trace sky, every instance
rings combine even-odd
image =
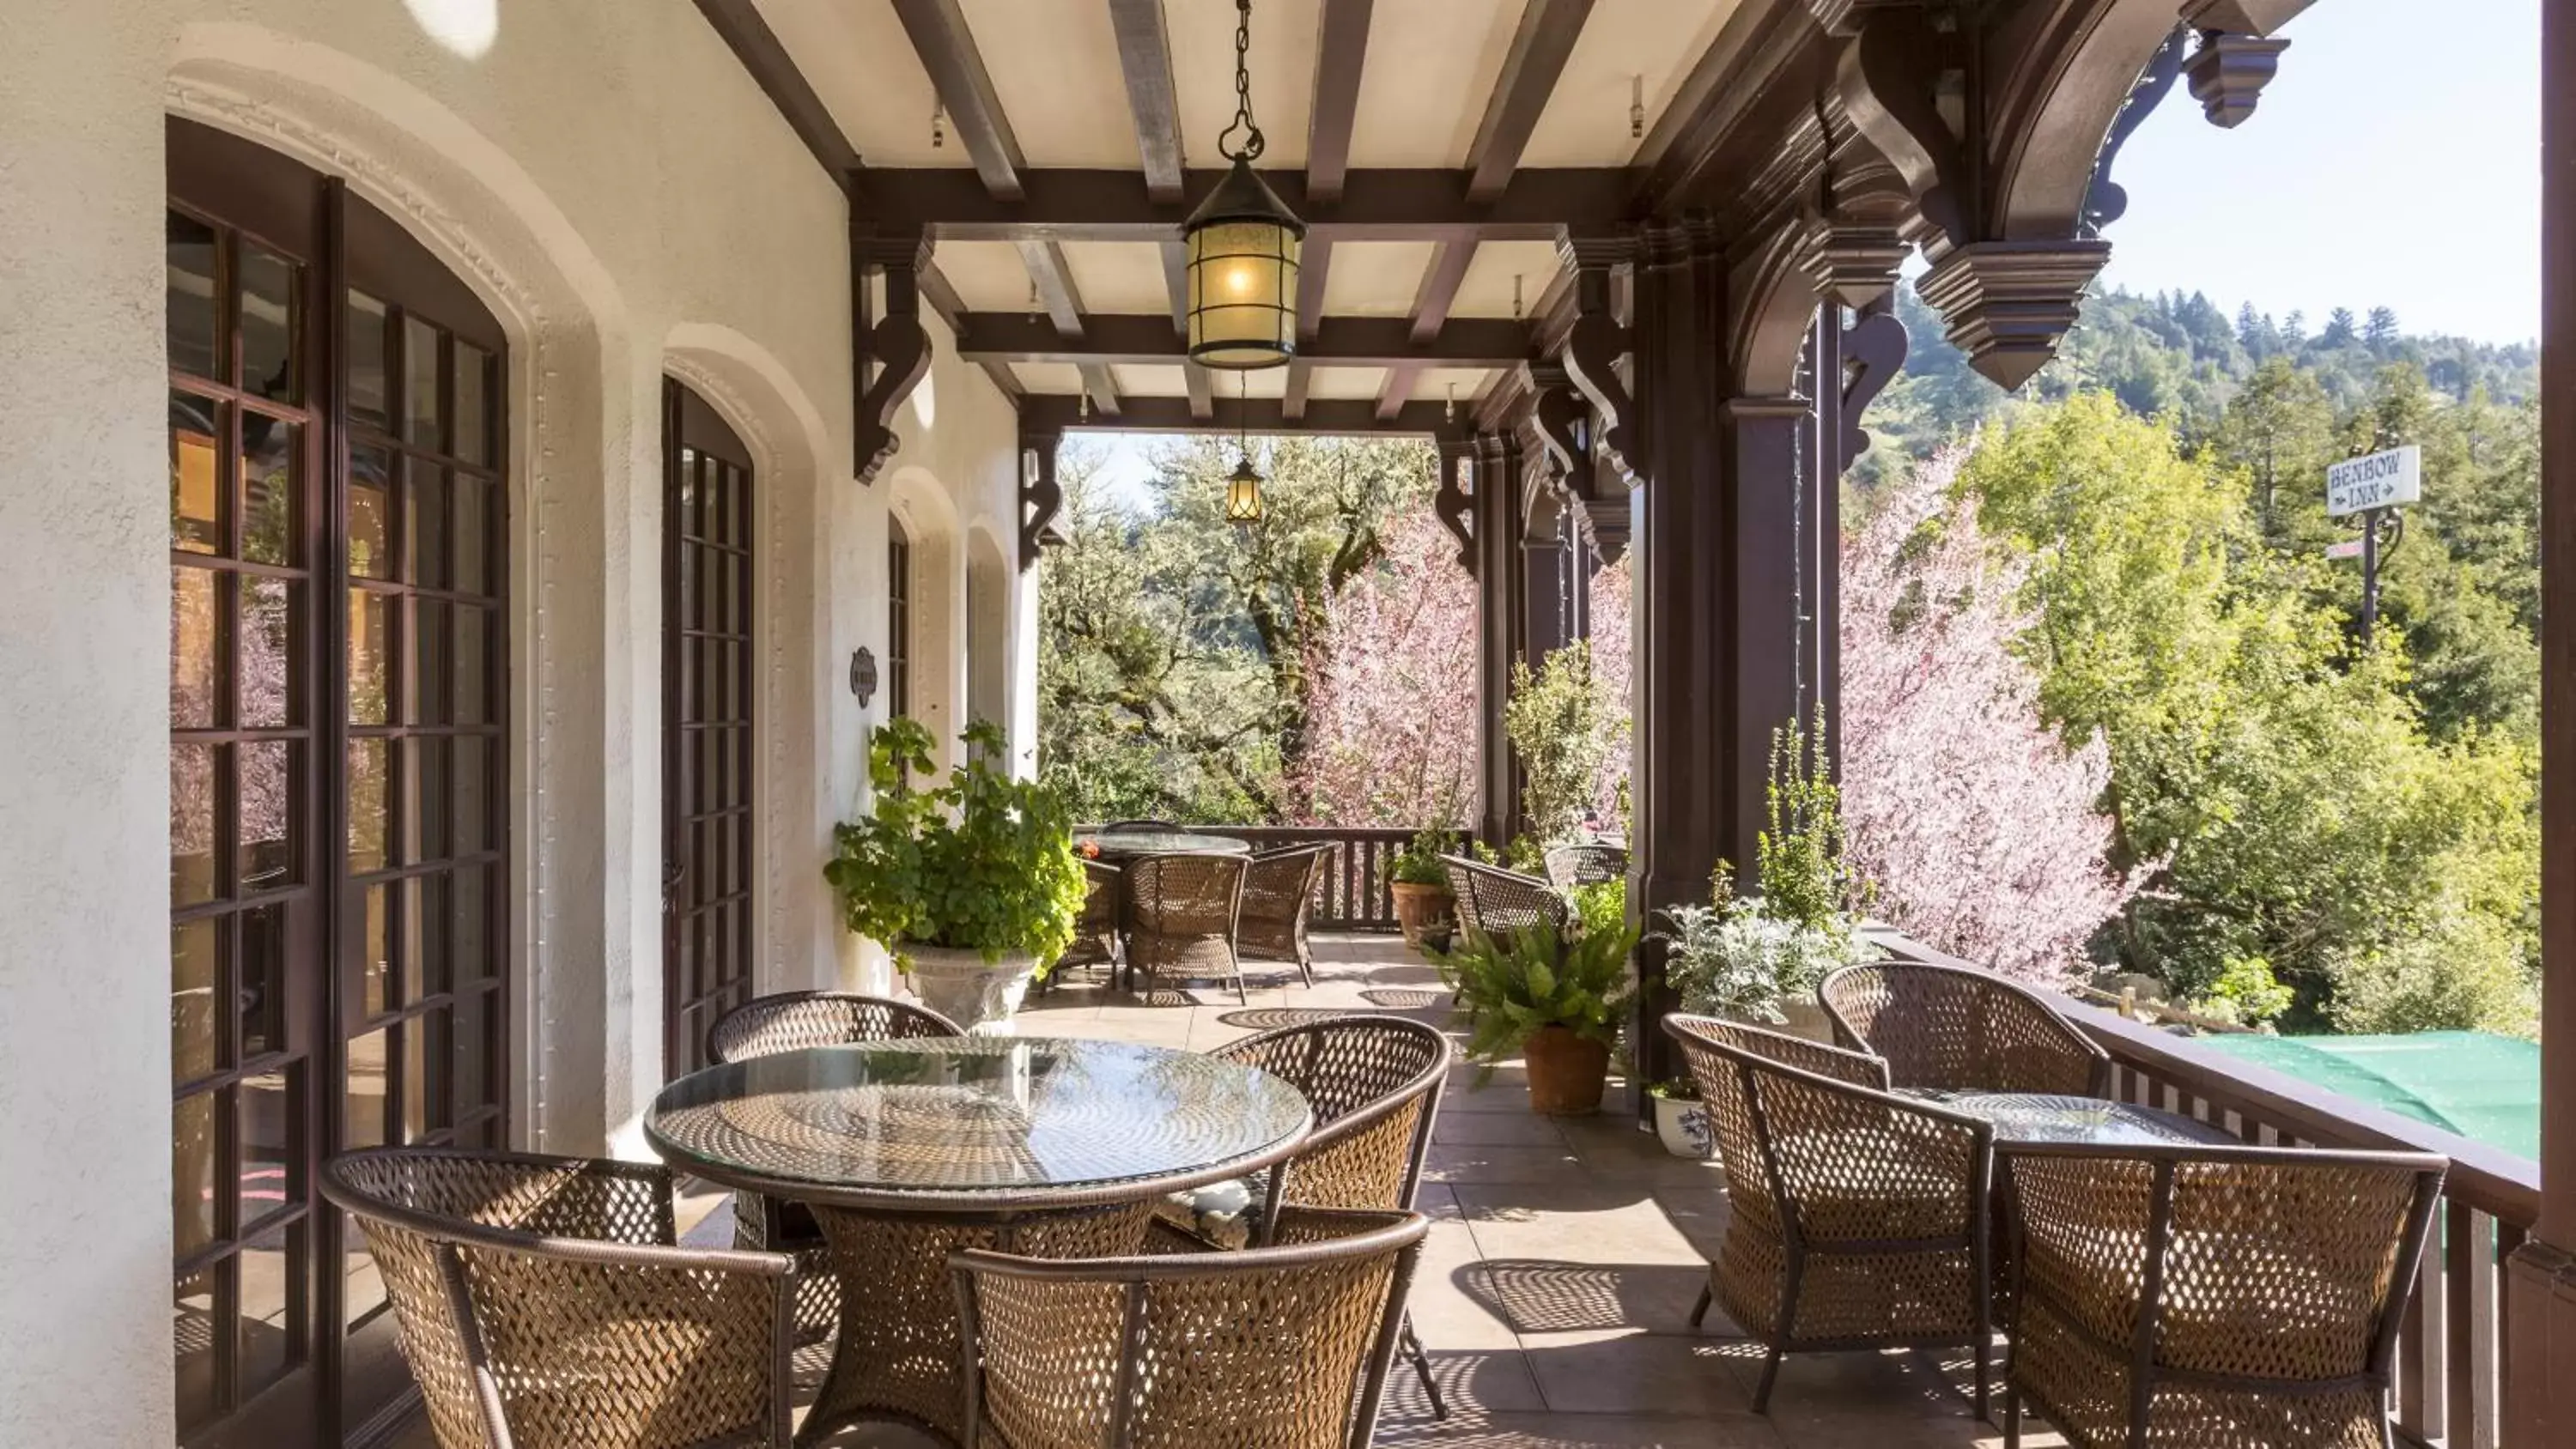
[[[2128,213],[2107,230],[2114,251],[2103,280],[2132,291],[2199,290],[2232,316],[2243,301],[2277,317],[2301,309],[2312,332],[2335,307],[2392,307],[2403,330],[2509,343],[2536,338],[2539,295],[2539,0],[2448,0],[2438,22],[2420,0],[2320,0],[2281,31],[2291,42],[2252,116],[2231,130],[2211,125],[2181,82],[2125,145],[2111,173],[2129,194]],[[1152,438],[1095,434],[1113,495],[1142,507]]]
[[[2302,308],[2312,331],[2333,307],[2391,306],[2404,330],[2510,343],[2536,338],[2539,291],[2539,0],[2320,0],[2279,32],[2291,42],[2252,116],[2232,130],[2212,126],[2180,83],[2119,154],[2112,174],[2130,196],[2127,214],[2106,231],[2114,250],[2104,280],[2134,291],[2200,290],[2232,315],[2244,300],[2277,316]]]

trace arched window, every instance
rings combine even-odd
[[[912,593],[912,543],[900,519],[890,516],[887,579],[888,616],[886,662],[887,718],[909,716],[912,707],[911,642],[913,616]]]

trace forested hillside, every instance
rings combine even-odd
[[[1879,444],[1845,500],[1854,525],[1875,515],[1888,482],[1951,443],[1970,447],[1954,495],[1997,541],[2032,621],[2012,647],[2037,672],[2037,710],[2070,748],[2108,744],[2109,864],[2136,888],[2094,944],[2095,960],[2155,976],[2217,1007],[2360,1031],[2472,1025],[2526,1030],[2536,949],[2538,626],[2536,351],[2405,333],[2386,310],[2278,319],[2245,307],[2231,320],[2201,295],[2098,295],[2056,361],[2015,396],[1975,376],[1911,293],[1899,297],[1913,356],[1868,419]],[[2337,459],[2410,442],[2423,448],[2424,496],[2384,564],[2377,638],[2362,638],[2359,563],[2326,558],[2329,543],[2358,536],[2355,520],[2325,517],[2324,469]]]

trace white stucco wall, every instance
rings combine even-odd
[[[845,685],[852,649],[884,651],[886,515],[898,493],[913,513],[924,644],[961,652],[965,529],[1016,537],[1014,416],[989,381],[942,350],[888,477],[862,488],[851,477],[847,254],[842,197],[688,0],[501,5],[494,45],[472,58],[441,48],[393,0],[127,0],[95,6],[0,0],[13,77],[0,91],[0,437],[0,606],[0,874],[14,902],[0,917],[0,1184],[45,1184],[45,1231],[0,1235],[0,1443],[170,1443],[167,882],[167,532],[161,234],[163,117],[173,111],[248,136],[333,175],[407,226],[485,298],[511,334],[513,825],[521,1036],[515,1095],[520,1140],[552,1151],[635,1145],[635,1121],[661,1078],[660,381],[667,371],[696,386],[753,446],[759,480],[763,990],[834,981],[842,949],[818,872],[831,823],[856,805],[866,715]],[[923,659],[915,699],[960,714],[963,668]],[[1011,570],[1010,609],[1020,615],[1030,576]]]

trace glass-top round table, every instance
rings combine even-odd
[[[835,1354],[796,1442],[811,1449],[859,1420],[905,1421],[956,1442],[964,1422],[956,1296],[946,1268],[950,1253],[973,1247],[1045,1257],[1113,1257],[1143,1252],[1155,1203],[1169,1192],[1245,1174],[1283,1161],[1312,1130],[1311,1106],[1288,1082],[1253,1067],[1168,1049],[1108,1041],[964,1037],[808,1048],[700,1070],[662,1089],[643,1123],[647,1138],[671,1165],[737,1189],[748,1241],[792,1254],[837,1296]],[[803,1204],[813,1223],[804,1227],[775,1200]]]
[[[967,1037],[809,1048],[703,1069],[664,1088],[645,1119],[645,1135],[668,1160],[713,1181],[802,1201],[897,1210],[1000,1210],[1129,1200],[1231,1177],[1278,1160],[1298,1146],[1312,1125],[1310,1105],[1290,1084],[1266,1072],[1216,1058],[1139,1044],[1084,1040]]]
[[[1248,855],[1253,847],[1245,839],[1217,834],[1186,831],[1122,830],[1090,832],[1076,835],[1076,847],[1088,856],[1113,863],[1149,854],[1195,854]]]
[[[1991,1123],[1997,1146],[2007,1148],[2014,1144],[2086,1144],[2118,1147],[2188,1145],[2243,1145],[2241,1141],[2217,1127],[2177,1113],[2132,1104],[2071,1095],[1918,1089],[1907,1094]]]

